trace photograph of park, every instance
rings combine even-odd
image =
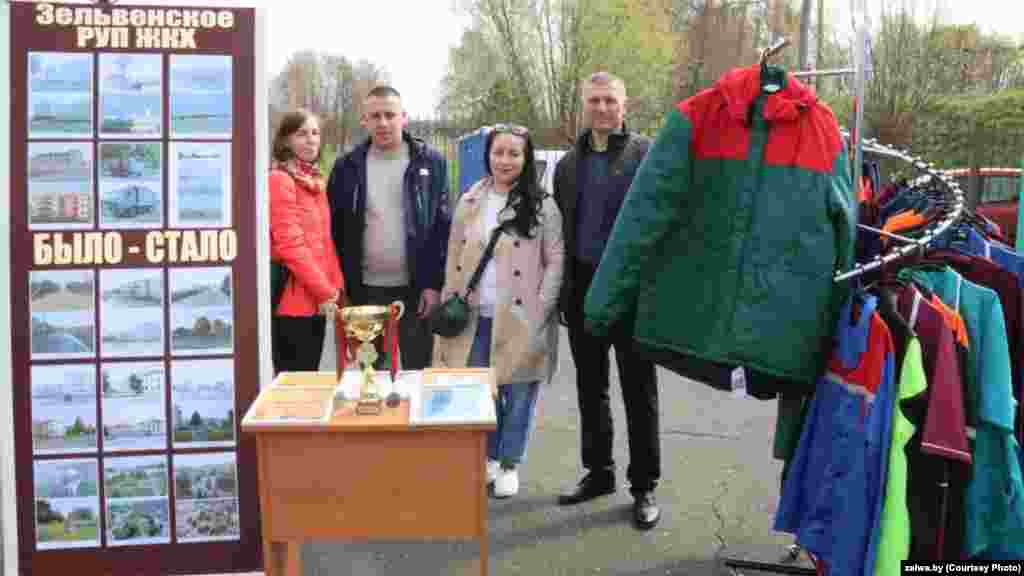
[[[230,354],[233,350],[234,337],[233,300],[231,269],[227,267],[171,269],[169,273],[171,310],[171,353],[177,355],[220,354]]]
[[[35,516],[37,549],[52,549],[94,547],[99,546],[99,497],[89,498],[36,498],[35,503]]]
[[[75,459],[71,460],[36,461],[33,467],[36,534],[38,548],[42,549],[86,547],[99,545],[99,532],[98,461],[94,459]]]
[[[229,446],[235,443],[234,359],[206,359],[186,361],[173,361],[171,365],[173,434],[174,447]]]
[[[168,498],[157,498],[130,499],[120,500],[108,500],[107,511],[107,543],[112,546],[167,543],[170,539]]]
[[[159,269],[106,269],[100,271],[101,309],[100,323],[101,327],[101,356],[108,357],[164,356],[163,270]]]
[[[163,212],[162,175],[162,148],[159,142],[105,142],[99,144],[99,165],[100,225],[105,228],[159,228],[162,223]]]
[[[28,146],[28,215],[29,227],[34,230],[91,228],[93,224],[93,150],[91,142],[30,142]]]
[[[179,541],[192,541],[237,539],[239,535],[239,526],[235,453],[221,453],[180,455],[175,458],[176,536]]]
[[[93,108],[92,104],[93,84],[93,54],[85,53],[28,52],[28,122],[29,138],[91,138],[93,133]]]
[[[29,275],[31,327],[31,341],[32,359],[50,359],[87,358],[95,355],[95,273],[91,270],[60,270],[56,271],[31,271]]]
[[[179,142],[170,142],[169,215],[171,228],[222,228],[232,226],[231,201],[231,143]]]
[[[97,446],[97,431],[96,368],[94,364],[74,365],[34,365],[31,369],[32,423],[33,449],[35,454],[70,453],[95,450]]]
[[[162,362],[131,362],[127,363],[104,363],[101,368],[103,445],[104,451],[115,451],[165,448],[167,444],[164,388],[165,384],[165,370]]]
[[[99,61],[100,136],[116,138],[156,138],[162,136],[162,55],[156,54],[100,53]]]
[[[224,55],[187,55],[171,54],[170,59],[170,117],[172,138],[209,138],[230,139],[232,130],[232,57]]]

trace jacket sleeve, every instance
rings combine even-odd
[[[340,154],[335,161],[328,180],[327,191],[329,205],[331,216],[331,224],[332,236],[344,279],[351,278],[351,271],[345,269],[346,261],[343,254],[346,246],[345,231],[345,222],[348,217],[352,199],[346,195],[345,183],[346,156]],[[345,292],[350,292],[348,285]]]
[[[269,185],[271,194],[271,240],[273,252],[282,263],[287,266],[296,279],[315,297],[318,304],[336,296],[336,291],[314,258],[306,243],[303,228],[302,208],[298,205],[296,188],[293,179],[285,173],[276,170],[271,172]]]
[[[435,212],[432,225],[427,240],[427,250],[426,254],[432,264],[427,271],[422,286],[440,291],[444,283],[449,239],[452,221],[452,211],[449,196],[449,190],[447,166],[446,160],[438,154],[433,163],[432,189]]]
[[[842,146],[835,162],[832,177],[828,179],[828,187],[826,197],[835,240],[835,270],[841,272],[852,270],[855,262],[856,218],[854,195],[846,147]],[[850,281],[835,284],[829,309],[830,317],[826,320],[828,324],[828,333],[832,333],[841,308],[849,295]]]
[[[688,193],[691,175],[690,144],[692,129],[690,120],[675,107],[668,115],[665,123],[638,169],[614,224],[602,258],[585,299],[584,308],[586,329],[596,335],[606,335],[613,325],[625,319],[634,309],[639,290],[650,281],[652,259],[659,257],[665,237],[680,218],[679,209],[686,204],[679,201],[679,195]]]
[[[552,198],[545,198],[543,206],[544,220],[542,234],[542,262],[544,269],[540,290],[540,299],[544,306],[544,318],[548,319],[556,309],[564,275],[565,255],[565,250],[562,227],[562,213]]]
[[[454,218],[454,222],[450,227],[450,237],[446,240],[447,252],[447,257],[445,265],[445,275],[441,293],[442,302],[457,290],[456,279],[458,275],[457,267],[460,260],[463,247],[463,239],[465,232],[465,206],[461,199],[457,201]]]

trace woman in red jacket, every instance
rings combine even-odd
[[[290,274],[272,318],[273,358],[275,373],[285,371],[316,371],[319,367],[326,327],[326,318],[331,316],[337,304],[344,301],[344,281],[331,233],[330,213],[323,178],[317,165],[320,153],[320,132],[318,120],[306,110],[297,110],[283,116],[273,141],[273,164],[269,179],[271,215],[271,259],[287,267]]]

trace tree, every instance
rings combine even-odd
[[[191,427],[196,428],[201,427],[203,423],[203,420],[201,416],[198,411],[194,411],[190,419],[190,423]]]

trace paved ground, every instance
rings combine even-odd
[[[663,507],[663,519],[653,531],[642,533],[632,528],[629,519],[631,500],[625,487],[615,495],[570,508],[556,506],[555,497],[561,491],[573,486],[581,473],[578,456],[578,426],[574,369],[564,333],[561,341],[559,377],[541,393],[537,423],[521,473],[520,495],[505,501],[492,500],[489,514],[491,575],[557,575],[610,574],[627,576],[731,574],[720,562],[722,555],[774,563],[781,558],[790,539],[769,530],[778,495],[779,464],[770,458],[775,404],[748,398],[738,399],[662,370],[661,374],[663,481],[656,494]],[[305,576],[464,575],[479,573],[477,543],[349,543],[317,541],[304,547]],[[622,480],[627,459],[624,418],[616,377],[612,394],[616,426],[615,454]],[[329,337],[322,369],[333,370],[333,342]]]

